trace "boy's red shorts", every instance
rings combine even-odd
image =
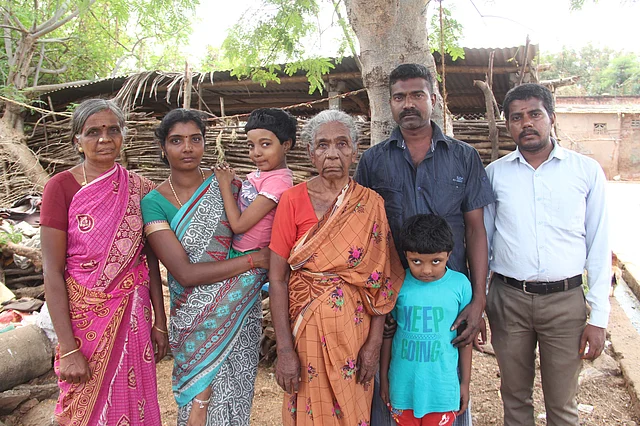
[[[421,418],[415,418],[413,410],[402,410],[389,407],[391,411],[392,416],[399,426],[452,426],[457,414],[453,411],[442,413],[429,413]]]

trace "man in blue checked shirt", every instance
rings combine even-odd
[[[483,314],[486,298],[487,255],[486,236],[483,219],[483,208],[494,202],[494,196],[480,158],[476,150],[467,144],[444,135],[441,129],[430,119],[436,99],[433,89],[434,80],[427,68],[419,64],[401,64],[389,76],[390,104],[393,117],[398,125],[387,140],[373,146],[365,152],[360,160],[354,177],[357,182],[378,192],[385,199],[385,208],[393,236],[396,242],[402,225],[406,219],[417,214],[434,214],[444,217],[452,229],[454,237],[454,249],[447,264],[449,268],[467,275],[472,283],[473,295],[472,302],[460,313],[453,326],[463,332],[452,342],[457,346],[475,343],[479,332],[485,339]],[[372,426],[385,426],[394,424],[376,390],[374,397],[372,416]],[[471,424],[471,417],[468,409],[466,414],[457,418],[455,425],[459,426]],[[403,253],[399,253],[404,266],[408,266]]]

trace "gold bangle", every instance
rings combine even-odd
[[[155,221],[147,224],[144,228],[145,236],[148,236],[153,233],[158,231],[165,230],[171,230],[171,228],[168,222],[164,221]]]
[[[168,331],[160,329],[160,328],[154,325],[153,324],[153,328],[160,332],[164,334],[168,334]]]
[[[76,348],[75,350],[70,351],[63,355],[61,355],[60,354],[59,359],[62,359],[70,355],[80,351],[80,348]]]

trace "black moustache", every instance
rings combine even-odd
[[[400,118],[404,118],[405,116],[414,115],[420,116],[420,115],[419,111],[415,110],[407,110],[409,111],[404,111],[400,114]]]
[[[535,135],[540,136],[538,132],[536,131],[523,131],[519,136],[519,138],[521,138],[525,136],[531,135]]]

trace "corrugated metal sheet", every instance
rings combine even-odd
[[[473,85],[474,80],[485,80],[488,69],[490,53],[494,51],[494,69],[492,89],[499,106],[508,91],[514,84],[516,76],[513,71],[520,68],[524,62],[524,46],[519,47],[499,48],[485,48],[465,49],[465,58],[454,62],[448,56],[445,65],[445,72],[447,67],[464,67],[474,71],[459,73],[446,73],[446,81],[449,110],[455,114],[485,112],[485,104],[484,97],[480,89]],[[530,45],[527,54],[530,62],[538,55],[537,45]],[[439,71],[440,69],[441,56],[437,52],[433,55]],[[504,72],[505,68],[511,69],[513,72]],[[440,83],[440,91],[443,92],[442,83]]]
[[[299,72],[293,77],[301,77],[295,81],[287,81],[287,76],[282,73],[283,83],[267,83],[266,87],[245,81],[240,81],[228,71],[217,71],[206,75],[194,74],[194,82],[202,81],[202,109],[209,110],[216,115],[220,115],[220,97],[224,98],[225,111],[227,115],[246,113],[259,106],[282,107],[327,98],[327,92],[308,94],[309,84],[303,79],[304,72]],[[469,68],[468,72],[447,72],[446,77],[449,110],[455,114],[484,112],[484,99],[481,91],[472,84],[475,79],[484,80],[490,53],[494,51],[494,65],[493,90],[499,104],[512,85],[515,74],[511,72],[503,72],[505,68],[515,69],[523,63],[524,46],[520,47],[500,48],[465,49],[465,58],[454,62],[447,58],[446,66],[452,69]],[[43,94],[42,99],[50,97],[57,111],[72,102],[78,102],[89,97],[113,97],[123,86],[129,76],[103,79],[92,82],[83,82],[77,85]],[[167,86],[178,73],[167,73],[158,87],[157,96],[149,96],[150,83],[145,96],[136,101],[136,107],[141,110],[161,114],[180,105],[177,98],[178,88],[174,87],[167,103],[165,99]],[[356,62],[353,58],[347,57],[337,64],[328,77],[349,76],[344,80],[344,91],[348,92],[362,89],[363,85]],[[366,93],[361,93],[354,99],[346,98],[342,101],[343,109],[351,113],[368,114],[368,101]],[[294,110],[298,114],[312,114],[327,107],[327,101],[309,107],[305,106]],[[528,56],[531,60],[537,55],[537,46],[531,45]],[[192,98],[192,107],[198,107],[198,96],[194,94]],[[436,53],[434,57],[438,65],[441,57]],[[157,77],[165,74],[158,72]]]

